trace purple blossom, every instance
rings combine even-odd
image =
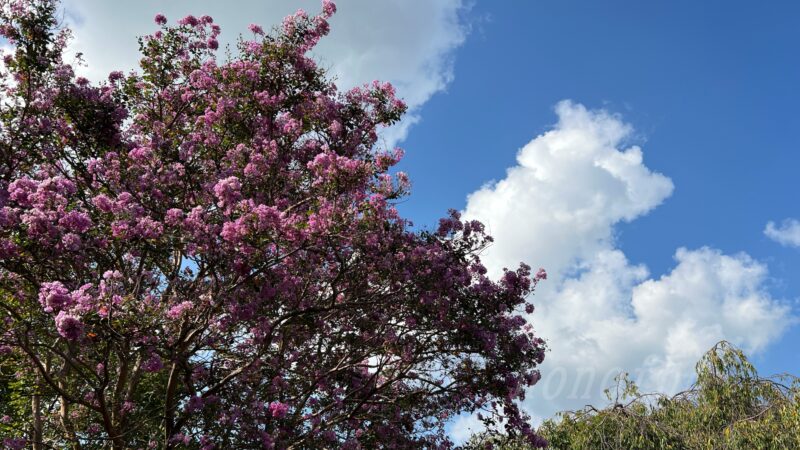
[[[203,397],[199,395],[194,396],[190,397],[187,403],[185,410],[188,412],[193,412],[202,409],[204,405]]]
[[[322,4],[323,12],[324,16],[328,18],[335,14],[337,10],[336,6],[334,2],[330,0],[323,0]]]
[[[134,231],[136,235],[144,239],[157,239],[163,232],[163,225],[160,223],[149,217],[142,217],[137,222]]]
[[[144,371],[152,373],[160,371],[163,367],[163,363],[161,357],[155,353],[151,353],[147,359],[143,362],[142,367]]]
[[[29,178],[25,177],[11,182],[8,187],[9,199],[17,203],[19,206],[26,207],[31,205],[31,195],[37,190],[37,183]]]
[[[80,319],[61,310],[55,318],[55,323],[59,334],[63,337],[69,340],[78,340],[83,334],[84,327]]]
[[[191,301],[185,301],[173,306],[167,311],[167,317],[174,320],[179,318],[184,315],[184,313],[191,310],[195,306]]]
[[[59,224],[64,227],[73,232],[80,233],[84,233],[92,227],[92,222],[88,214],[84,212],[74,211],[70,211],[59,220]]]
[[[289,409],[288,405],[278,401],[274,401],[269,404],[268,408],[270,415],[274,418],[280,419],[287,415]]]
[[[27,447],[27,440],[22,437],[11,437],[7,438],[4,438],[2,442],[3,442],[4,447],[10,450],[21,450]]]
[[[81,237],[74,233],[68,233],[63,236],[62,241],[62,245],[63,243],[65,249],[69,251],[76,251],[80,249],[82,242]]]
[[[213,188],[214,193],[218,200],[218,205],[221,207],[233,204],[241,198],[241,193],[240,191],[242,186],[238,178],[233,176],[219,180]]]
[[[188,15],[178,21],[179,25],[188,25],[193,27],[199,25],[200,23],[198,19],[194,16],[192,15]]]
[[[177,226],[182,222],[184,215],[183,211],[181,209],[174,208],[167,210],[164,221],[167,225],[172,226]]]
[[[56,312],[69,307],[73,302],[68,290],[61,282],[56,281],[43,283],[39,293],[39,301],[46,312]]]
[[[99,209],[104,212],[111,212],[113,207],[113,202],[107,195],[103,194],[99,194],[93,198],[93,204]]]

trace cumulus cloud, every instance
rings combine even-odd
[[[613,225],[620,221],[630,221],[659,205],[673,190],[671,179],[651,171],[642,164],[642,150],[634,145],[623,149],[619,148],[632,132],[632,128],[607,111],[590,111],[581,105],[564,100],[555,107],[559,121],[552,130],[537,137],[521,149],[517,156],[518,165],[508,169],[506,178],[487,185],[469,195],[465,215],[484,221],[496,241],[484,258],[485,263],[497,274],[503,266],[516,264],[520,261],[534,261],[554,273],[559,273],[596,254],[612,244]]]
[[[768,222],[764,230],[764,234],[771,239],[787,247],[800,247],[800,221],[793,219],[784,219],[780,225],[776,225],[773,221]]]
[[[542,368],[543,377],[524,405],[536,418],[550,417],[554,412],[604,402],[603,391],[621,371],[629,371],[644,389],[673,392],[690,381],[695,361],[718,340],[727,339],[751,352],[758,351],[779,337],[792,320],[789,308],[771,296],[764,286],[768,273],[767,267],[744,253],[729,255],[711,248],[677,249],[673,270],[655,279],[644,265],[631,263],[614,240],[615,225],[644,215],[663,202],[674,189],[670,179],[645,167],[642,148],[629,144],[634,130],[618,116],[603,110],[592,111],[579,104],[563,101],[555,107],[559,121],[548,131],[534,138],[517,153],[517,165],[509,169],[504,179],[488,184],[470,195],[463,216],[482,220],[495,238],[495,244],[481,257],[494,275],[523,261],[547,267],[550,277],[537,294],[533,323],[539,334],[548,340],[551,349]]]
[[[444,89],[453,77],[453,51],[465,41],[467,26],[462,19],[465,8],[462,0],[390,0],[378,2],[367,0],[343,0],[337,3],[339,12],[331,20],[331,34],[321,42],[315,53],[323,67],[328,68],[337,79],[337,85],[344,89],[376,80],[391,81],[409,106],[409,113],[401,123],[385,132],[383,136],[389,146],[403,139],[411,125],[420,119],[419,109],[432,95]],[[66,17],[75,34],[73,51],[82,52],[89,66],[82,69],[81,74],[93,80],[104,79],[110,71],[135,67],[139,57],[136,37],[154,31],[153,15],[161,11],[173,22],[188,14],[210,14],[222,28],[222,45],[234,43],[240,32],[248,35],[247,26],[251,23],[261,24],[266,28],[279,23],[285,16],[303,8],[311,13],[319,11],[321,2],[316,0],[245,0],[229,3],[207,0],[112,2],[101,0],[66,0]]]
[[[630,371],[645,390],[674,392],[691,380],[692,368],[700,355],[718,340],[727,339],[744,347],[745,351],[758,351],[777,338],[789,323],[789,308],[772,299],[763,287],[768,269],[745,254],[727,255],[705,247],[692,251],[681,247],[675,254],[676,265],[671,272],[657,279],[648,279],[645,267],[631,265],[620,250],[604,250],[586,264],[588,270],[577,277],[563,277],[561,286],[552,298],[540,297],[539,314],[534,317],[540,333],[552,340],[551,366],[565,371],[560,379],[544,382],[538,401],[557,409],[570,403],[584,402],[587,390],[596,397],[620,370]],[[535,409],[543,405],[537,404],[536,390],[532,403]]]

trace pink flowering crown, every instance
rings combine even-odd
[[[8,387],[24,397],[35,387],[41,407],[42,440],[52,447],[71,447],[76,442],[126,448],[451,448],[445,427],[453,417],[480,412],[488,431],[525,436],[532,445],[543,446],[517,404],[537,381],[546,346],[525,319],[534,287],[547,275],[524,264],[492,280],[478,257],[491,242],[482,224],[450,211],[433,230],[412,228],[396,208],[410,190],[410,176],[396,170],[404,151],[382,146],[379,131],[398,122],[407,108],[389,83],[375,82],[340,92],[309,52],[328,33],[336,5],[326,0],[316,16],[299,10],[269,33],[253,24],[230,57],[218,58],[220,28],[211,17],[196,15],[173,21],[156,14],[157,31],[140,39],[140,68],[128,73],[116,71],[98,84],[79,78],[63,57],[69,33],[58,30],[57,5],[51,0],[14,1],[0,8],[0,31],[14,49],[7,54],[0,78],[0,141],[0,365],[9,364],[20,383]],[[0,408],[16,424],[6,446],[29,442],[31,417]]]

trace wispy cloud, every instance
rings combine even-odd
[[[779,226],[773,221],[768,222],[764,230],[764,234],[771,239],[787,247],[800,247],[800,221],[793,219],[784,219]]]

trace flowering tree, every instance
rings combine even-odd
[[[478,222],[462,221],[454,211],[432,232],[414,232],[392,205],[409,190],[406,175],[389,172],[403,152],[375,149],[379,128],[397,122],[405,108],[390,85],[378,82],[340,93],[306,54],[327,31],[335,6],[326,0],[319,16],[296,13],[271,35],[251,25],[252,40],[240,40],[236,56],[222,63],[215,58],[220,30],[210,17],[186,17],[170,28],[162,14],[155,17],[160,30],[141,39],[141,71],[128,74],[114,72],[99,86],[77,76],[62,58],[69,32],[57,29],[54,0],[2,0],[2,33],[15,48],[3,65],[0,119],[0,432],[6,447],[61,448],[449,448],[443,425],[457,414],[481,411],[486,424],[540,444],[515,403],[537,379],[545,347],[518,312],[532,307],[525,299],[544,273],[533,276],[525,265],[492,282],[477,255],[491,240]]]

